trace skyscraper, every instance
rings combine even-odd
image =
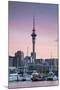
[[[31,54],[33,63],[35,63],[36,56],[35,47],[35,41],[37,34],[36,36],[35,29],[35,17],[33,15],[33,30],[31,31],[33,31],[31,35],[32,37],[32,53]]]
[[[17,67],[19,67],[17,68],[22,67],[24,58],[24,53],[21,51],[17,51],[15,54],[15,58],[17,62]]]

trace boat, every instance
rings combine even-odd
[[[56,75],[52,72],[49,72],[47,78],[46,76],[46,80],[57,80],[58,79]]]
[[[26,81],[31,81],[31,75],[30,75],[26,73],[23,74],[23,79],[21,80]]]
[[[36,72],[38,71],[33,71],[33,72],[31,76],[31,80],[34,81],[41,81],[42,79],[39,74],[39,73]]]

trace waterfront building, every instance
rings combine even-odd
[[[54,71],[52,72],[58,73],[58,59],[56,58],[51,58],[49,59],[45,59],[45,63],[46,61],[49,65],[49,71]]]

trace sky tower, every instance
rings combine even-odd
[[[33,28],[31,36],[32,36],[32,53],[31,54],[33,63],[35,63],[36,56],[35,47],[35,41],[37,34],[36,36],[35,29],[35,17],[33,15]]]

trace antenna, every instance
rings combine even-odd
[[[35,30],[35,16],[33,16],[33,30]]]

